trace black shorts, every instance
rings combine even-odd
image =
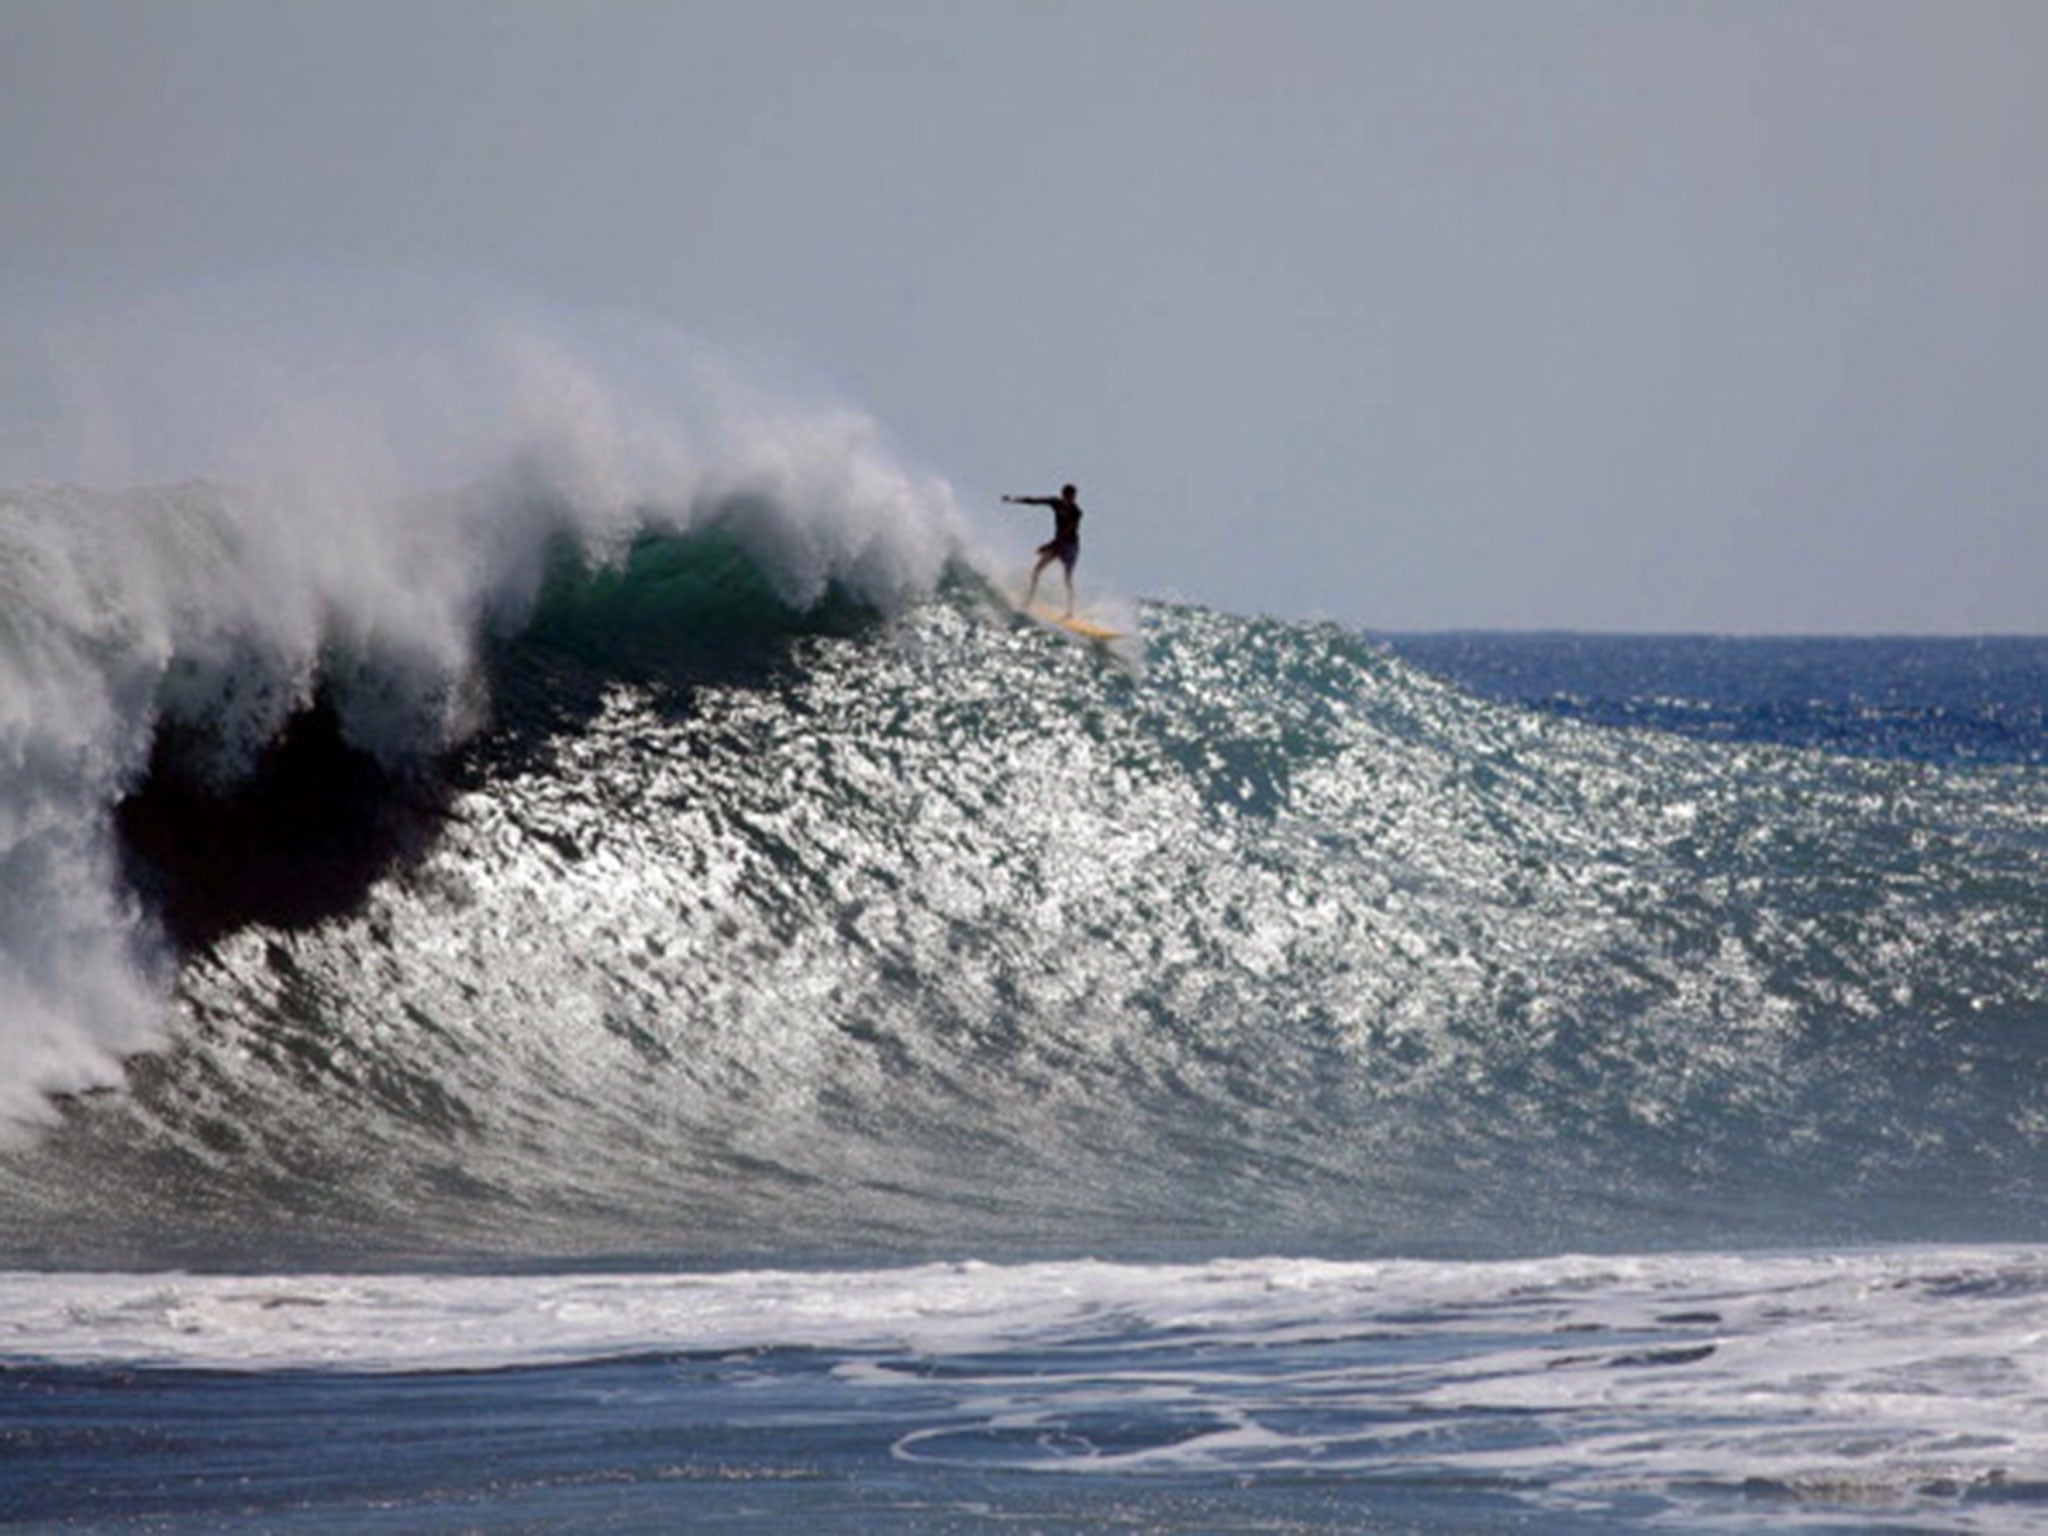
[[[1054,539],[1040,546],[1037,551],[1040,556],[1049,559],[1058,558],[1067,571],[1071,572],[1078,557],[1078,542]]]

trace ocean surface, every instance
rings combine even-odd
[[[466,487],[397,501],[228,484],[0,491],[0,1527],[56,1532],[2026,1530],[2048,1521],[2048,641],[1385,636],[1145,601],[1095,606],[1126,639],[1087,644],[1011,612],[940,487],[903,475],[860,437],[825,432],[651,482],[533,458]]]

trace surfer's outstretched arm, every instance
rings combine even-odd
[[[1057,506],[1060,498],[1047,496],[1026,496],[1006,495],[1001,499],[1007,503],[1030,505]]]

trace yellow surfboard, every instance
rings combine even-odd
[[[1029,611],[1031,616],[1063,629],[1071,633],[1097,642],[1104,643],[1124,638],[1124,632],[1112,629],[1080,616],[1070,616],[1034,605]]]
[[[1018,612],[1036,622],[1062,629],[1071,634],[1101,644],[1105,644],[1126,638],[1126,632],[1111,628],[1079,615],[1068,615],[1058,608],[1039,600],[1026,604],[1020,594],[1010,593],[1008,597],[1012,607]]]

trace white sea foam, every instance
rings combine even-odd
[[[812,604],[831,582],[886,610],[932,587],[960,542],[950,489],[895,463],[869,420],[843,408],[790,408],[723,384],[688,358],[677,359],[682,387],[647,399],[572,348],[522,332],[494,334],[478,357],[436,371],[395,359],[389,371],[408,386],[381,400],[376,366],[360,359],[353,387],[291,388],[294,371],[270,358],[206,356],[189,388],[266,404],[261,426],[240,422],[230,451],[198,455],[235,478],[128,492],[40,486],[0,493],[0,1128],[47,1115],[46,1095],[117,1081],[119,1057],[158,1040],[166,968],[115,866],[111,810],[140,777],[161,719],[187,726],[189,766],[220,783],[233,781],[319,685],[334,703],[347,739],[389,761],[446,747],[479,720],[478,658],[489,630],[516,627],[531,609],[549,549],[564,538],[605,559],[638,531],[727,526],[792,605]],[[490,382],[459,408],[437,399],[440,417],[462,416],[471,459],[415,452],[418,434],[394,414],[423,398],[423,379],[448,390]],[[95,443],[120,440],[121,394],[103,367],[91,371]],[[129,410],[163,402],[166,363],[157,351],[148,374],[156,389]]]
[[[1828,1255],[1573,1257],[1479,1263],[1232,1260],[1181,1266],[1084,1262],[934,1265],[901,1270],[537,1276],[241,1276],[8,1274],[0,1277],[0,1362],[246,1370],[476,1370],[632,1356],[803,1348],[833,1352],[870,1407],[896,1384],[920,1397],[898,1455],[941,1462],[957,1454],[1070,1473],[1169,1474],[1266,1471],[1441,1475],[1496,1480],[1566,1503],[1699,1485],[1885,1511],[1948,1492],[2008,1488],[2048,1466],[2048,1253],[1983,1247]],[[1089,1441],[1090,1419],[1111,1409],[1124,1424],[1156,1411],[1180,1429],[1113,1444]]]

